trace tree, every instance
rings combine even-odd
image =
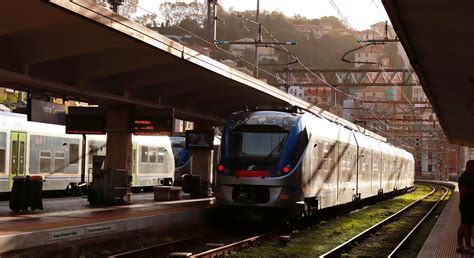
[[[160,12],[166,21],[167,24],[172,25],[176,25],[180,24],[183,20],[188,19],[196,22],[199,26],[203,27],[203,23],[207,18],[207,7],[202,3],[195,0],[189,3],[181,2],[165,2],[161,4],[159,8]]]
[[[95,0],[97,4],[112,9],[112,5],[115,1],[119,6],[118,7],[118,14],[119,14],[124,17],[129,18],[135,13],[136,13],[138,4],[138,0]]]
[[[158,20],[156,14],[146,14],[135,18],[134,21],[144,26],[152,29],[155,28],[159,27],[159,25]]]

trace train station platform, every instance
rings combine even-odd
[[[445,258],[456,257],[474,257],[474,253],[471,254],[467,253],[456,253],[457,243],[457,230],[460,224],[460,215],[458,207],[459,203],[459,191],[456,183],[451,183],[456,186],[448,202],[442,212],[431,232],[418,255],[418,257],[423,258],[441,257]]]
[[[85,240],[98,242],[111,237],[124,236],[131,232],[131,237],[137,238],[141,232],[154,228],[159,228],[163,230],[173,225],[185,225],[202,222],[207,209],[214,202],[214,198],[192,199],[186,196],[180,196],[180,200],[159,202],[155,201],[153,194],[144,193],[132,195],[132,204],[115,206],[93,207],[89,206],[87,199],[79,197],[65,198],[55,198],[43,200],[44,210],[40,211],[16,213],[9,210],[9,201],[0,202],[0,258],[4,254],[8,255],[19,250],[29,250],[37,248],[46,248],[52,246],[70,245]]]

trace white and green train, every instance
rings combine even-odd
[[[92,181],[92,159],[94,155],[106,155],[106,135],[86,135],[85,142],[82,135],[65,134],[65,126],[47,124],[27,121],[26,115],[4,112],[0,112],[0,193],[10,192],[14,176],[38,175],[44,177],[43,190],[65,190],[71,185]],[[132,184],[134,188],[146,188],[163,182],[171,183],[174,175],[174,158],[169,137],[163,136],[133,136],[132,163]]]

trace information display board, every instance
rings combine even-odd
[[[133,134],[138,135],[172,135],[174,130],[174,109],[170,108],[165,109],[136,109],[132,118],[132,130]]]
[[[47,123],[52,124],[65,125],[66,121],[66,106],[45,101],[34,99],[28,99],[28,108],[27,117],[28,121]]]
[[[106,111],[104,108],[96,107],[69,107],[68,112],[66,116],[66,134],[106,134]]]
[[[214,146],[213,144],[214,140],[214,132],[212,131],[190,130],[186,130],[186,139],[185,143],[186,145],[186,149],[191,150],[212,150]]]

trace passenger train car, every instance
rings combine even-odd
[[[65,127],[63,126],[32,122],[28,122],[25,115],[1,112],[0,117],[0,193],[11,191],[13,176],[40,175],[45,179],[42,190],[65,190],[68,186],[82,182],[90,182],[92,178],[92,159],[94,155],[106,155],[106,135],[87,135],[84,140],[82,135],[65,134]],[[135,189],[153,186],[164,180],[171,184],[174,172],[174,158],[169,137],[161,136],[132,136],[133,149],[132,154],[132,184]]]
[[[349,203],[380,194],[414,186],[414,160],[412,155],[404,150],[345,127],[310,113],[271,111],[243,111],[232,114],[225,125],[221,142],[220,162],[217,168],[215,196],[219,207],[248,207],[277,208],[292,215],[309,214],[317,210]]]

